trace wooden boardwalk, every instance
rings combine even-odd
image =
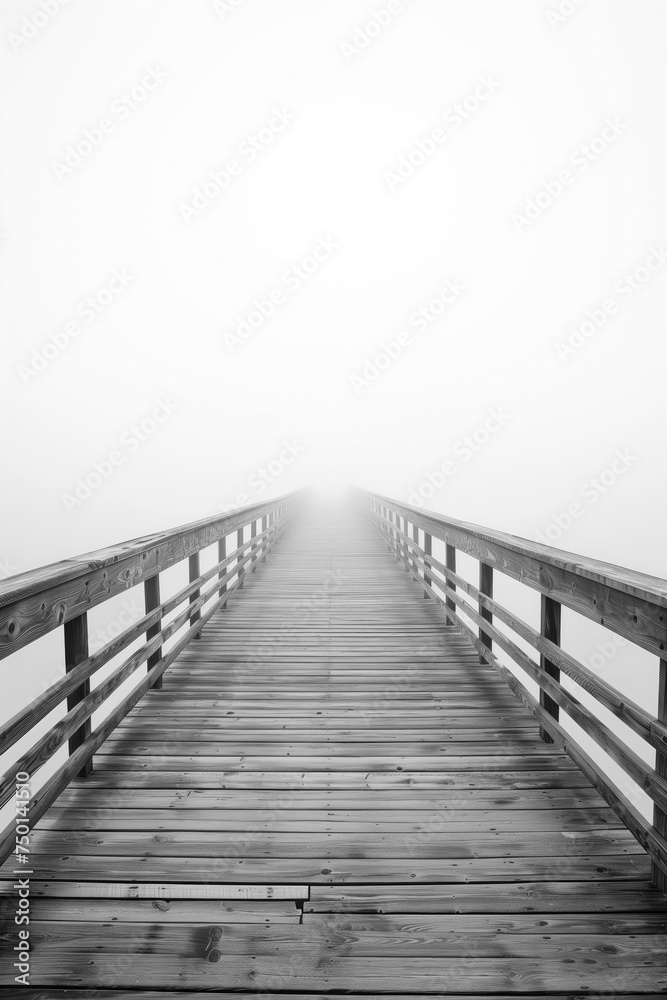
[[[299,517],[258,570],[166,672],[162,689],[148,692],[95,757],[91,777],[75,780],[38,824],[32,839],[31,989],[15,993],[54,998],[64,986],[87,998],[108,987],[116,1000],[150,990],[314,994],[345,990],[355,994],[478,996],[657,995],[667,990],[667,901],[650,883],[650,863],[641,847],[566,755],[539,739],[538,724],[464,637],[423,594],[358,511],[343,509],[328,516],[321,509]],[[3,929],[13,928],[15,860],[1,869]],[[5,937],[0,984],[13,985],[13,929]]]

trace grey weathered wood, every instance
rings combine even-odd
[[[416,546],[419,547],[419,529],[417,525],[413,525],[412,530],[412,539]],[[413,556],[411,565],[414,572],[417,572],[417,561],[416,556]]]
[[[659,669],[658,700],[658,717],[661,722],[667,723],[667,659],[661,659]],[[667,811],[655,805],[653,822],[655,829],[660,836],[667,839]],[[664,866],[660,866],[654,861],[652,865],[652,879],[661,892],[667,893],[667,872]],[[663,778],[667,779],[667,752],[658,751],[656,755],[656,773]]]
[[[445,546],[445,553],[446,557],[445,564],[447,569],[455,573],[456,571],[456,548],[448,542]],[[456,606],[453,600],[450,597],[446,597],[446,607],[451,610],[455,610]],[[449,589],[455,590],[457,586],[448,581],[446,585]]]
[[[227,556],[227,538],[225,536],[218,541],[218,562],[223,562]],[[227,581],[225,575],[224,569],[221,569],[219,573],[219,578],[221,584],[218,592],[220,597],[227,589]],[[226,610],[226,604],[222,606],[221,610]]]
[[[541,635],[556,646],[560,646],[561,636],[561,605],[542,593],[541,598]],[[559,705],[541,688],[540,693],[540,703],[557,722],[559,718]],[[560,680],[560,669],[542,653],[540,659],[541,668],[544,672],[558,681]],[[545,731],[541,729],[540,736],[547,742],[551,742],[553,738]]]
[[[88,657],[88,630],[87,615],[85,613],[65,623],[64,628],[65,666],[66,672],[70,672]],[[86,742],[91,733],[91,725],[89,717],[70,737],[68,743],[70,756],[74,755],[80,746]],[[86,680],[67,697],[68,712],[77,707],[90,693],[90,681]],[[92,760],[86,760],[78,773],[78,777],[86,777],[92,772]]]
[[[237,531],[237,548],[239,552],[238,560],[237,564],[239,568],[238,571],[238,588],[243,590],[244,584],[245,569],[242,564],[242,556],[244,544],[244,526],[240,526]]]
[[[641,993],[646,999],[667,989],[665,900],[650,884],[650,858],[665,859],[661,838],[599,774],[599,768],[497,657],[508,649],[556,701],[589,726],[588,717],[560,682],[500,633],[495,620],[507,624],[497,602],[441,565],[405,524],[384,518],[381,501],[372,499],[365,511],[381,537],[349,513],[325,522],[306,511],[224,620],[211,608],[193,628],[204,627],[201,642],[175,648],[162,692],[147,690],[87,746],[100,738],[93,775],[67,788],[56,805],[38,821],[55,786],[36,796],[32,885],[35,891],[33,977],[42,992],[69,985],[85,992],[113,983],[115,1000],[132,988],[155,1000],[155,992],[247,990],[308,1000],[340,990],[392,1000],[424,994],[471,1000],[511,995],[527,998]],[[253,885],[302,887],[303,917],[298,923],[284,907],[272,918],[270,896],[251,910],[226,911],[220,887]],[[263,531],[230,555],[226,573],[217,566],[199,600],[223,604],[265,539]],[[533,645],[559,668],[567,654],[539,633]],[[0,904],[13,904],[9,862],[0,871]],[[400,573],[384,547],[389,535],[411,575]],[[648,714],[631,716],[644,735],[659,735]],[[651,782],[651,766],[635,756],[625,762]],[[462,628],[446,599],[469,614],[474,627]],[[548,746],[539,739],[539,725],[558,740]],[[605,733],[590,721],[591,733],[604,744]],[[431,600],[417,600],[416,579]],[[481,642],[477,629],[494,642],[491,650]]]
[[[617,633],[658,656],[667,648],[667,581],[622,567],[578,555],[505,533],[430,513],[377,494],[370,494],[384,501],[397,516],[405,516],[424,530],[498,570]]]
[[[189,557],[189,580],[191,584],[200,577],[200,554],[197,552]],[[193,611],[190,617],[190,625],[193,625],[202,618],[200,609]],[[198,587],[190,596],[189,601],[192,606],[198,601],[201,593]],[[201,633],[194,633],[193,638],[199,640]]]
[[[0,583],[0,660],[68,621],[140,583],[147,576],[168,568],[209,546],[251,519],[276,508],[294,507],[298,494],[288,494],[284,503],[269,501],[249,506],[231,514],[209,518],[168,531],[146,536],[14,576]]]
[[[424,532],[424,544],[423,548],[426,556],[430,557],[432,553],[432,540],[431,536],[428,532]],[[424,566],[424,579],[426,583],[430,585],[432,583],[432,579],[428,572],[426,565]],[[425,599],[428,599],[429,595],[426,591],[424,594]]]
[[[479,590],[481,594],[491,598],[493,597],[493,568],[485,563],[480,562],[479,567]],[[479,633],[479,637],[483,645],[490,650],[492,649],[492,641],[491,636],[480,627]],[[492,622],[492,613],[484,604],[480,603],[480,615],[485,621]],[[481,662],[485,662],[484,656],[480,657]]]
[[[144,581],[144,590],[145,610],[147,614],[153,611],[160,606],[160,578],[158,573]],[[160,632],[161,626],[161,620],[159,620],[149,627],[146,632],[146,639],[148,643]],[[162,656],[162,647],[159,647],[156,651],[149,656],[147,660],[147,669],[149,672]],[[154,683],[157,689],[162,688],[162,676]]]
[[[268,525],[268,519],[267,515],[264,515],[261,520],[261,529],[262,533],[265,537],[261,547],[262,557],[261,555],[262,562],[266,562],[266,533]]]
[[[253,520],[251,523],[251,538],[252,542],[251,553],[251,572],[256,572],[257,550],[257,545],[255,541],[257,534],[257,521]]]

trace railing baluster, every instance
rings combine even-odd
[[[456,547],[446,543],[445,548],[446,551],[445,556],[446,556],[445,561],[446,568],[456,574]],[[456,611],[456,604],[450,597],[446,597],[446,607],[452,611]],[[456,591],[456,585],[448,581],[445,586],[453,591]]]
[[[218,562],[223,561],[227,555],[227,540],[226,536],[224,536],[218,540]],[[227,583],[226,581],[221,584],[218,594],[220,598],[227,590]],[[224,567],[219,571],[218,578],[221,579],[224,577],[229,567]],[[226,603],[221,606],[221,611],[227,611],[227,605]]]
[[[667,660],[661,658],[659,668],[658,702],[657,717],[660,722],[667,723]],[[657,833],[667,839],[667,814],[654,804],[654,811],[653,824]],[[656,863],[652,861],[652,880],[661,892],[667,893],[667,873],[660,868]],[[661,777],[667,779],[667,753],[657,751],[655,769],[657,774]]]
[[[237,574],[238,580],[238,589],[243,589],[244,585],[244,581],[245,569],[239,565],[243,557],[243,552],[239,551],[237,559],[237,564],[239,567]],[[237,529],[237,548],[240,548],[244,542],[244,526]]]
[[[423,547],[425,555],[428,556],[432,555],[432,537],[430,533],[424,532],[424,543]],[[424,572],[424,581],[429,587],[432,583],[432,579],[427,570],[427,565],[425,561]],[[426,599],[431,598],[429,594],[425,591],[424,596]]]
[[[147,614],[152,611],[160,605],[160,578],[158,573],[152,577],[144,581],[144,592],[145,610]],[[147,669],[149,672],[162,657],[162,648],[161,646],[147,658]],[[161,631],[161,618],[156,623],[148,628],[146,632],[146,639],[148,642]],[[152,686],[153,690],[162,688],[163,677],[161,675]]]
[[[545,595],[541,595],[541,624],[540,628],[542,636],[559,646],[561,641],[561,605]],[[551,716],[557,721],[559,720],[559,704],[540,688],[540,703]],[[560,682],[560,669],[551,662],[544,654],[540,654],[540,664],[545,673]],[[553,743],[553,739],[545,730],[540,727],[540,737],[547,743]]]
[[[410,559],[409,548],[407,542],[409,535],[409,525],[406,515],[403,518],[403,525],[402,529],[405,537],[402,541],[402,552],[405,572],[410,572]]]
[[[479,590],[483,595],[493,598],[493,567],[480,561],[479,566]],[[483,644],[490,650],[492,649],[492,638],[480,628],[479,631],[479,637]],[[480,615],[485,621],[492,622],[492,613],[479,602]],[[486,662],[484,657],[480,656],[480,663]]]
[[[251,548],[251,571],[252,573],[256,572],[257,550],[257,545],[255,541],[257,534],[257,520],[253,519],[251,523],[251,538],[253,541]]]
[[[189,582],[191,583],[200,576],[200,558],[199,551],[189,557]],[[197,610],[190,618],[190,626],[194,625],[201,617],[201,611]],[[196,589],[190,596],[189,600],[190,604],[194,603],[200,596],[200,589]],[[198,639],[201,637],[201,630],[193,635],[193,638]]]
[[[66,673],[72,670],[88,657],[89,653],[87,613],[83,613],[64,624],[65,667]],[[90,735],[91,731],[91,718],[88,718],[69,738],[68,744],[70,756],[81,746]],[[67,707],[69,712],[90,694],[90,680],[86,679],[81,685],[67,696]],[[82,767],[76,776],[86,778],[92,771],[93,766],[91,758]]]
[[[260,561],[265,562],[267,557],[268,535],[264,535],[261,547],[262,556]],[[261,530],[263,534],[267,531],[268,523],[268,518],[266,515],[262,517],[261,526]]]
[[[413,550],[412,563],[413,572],[418,575],[418,558],[416,549]],[[419,543],[419,530],[418,526],[413,524],[412,534],[412,538],[413,542],[415,542],[418,547]]]

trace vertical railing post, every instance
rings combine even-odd
[[[424,534],[424,545],[423,545],[425,556],[432,556],[432,538],[431,534],[425,531]],[[425,560],[424,569],[424,582],[431,587],[432,579],[428,571],[428,567]],[[424,591],[424,598],[429,599],[431,595]]]
[[[238,589],[243,589],[244,585],[245,568],[240,566],[241,559],[243,558],[244,552],[240,550],[244,542],[244,526],[237,529],[237,548],[239,551],[237,558],[237,566],[239,567],[237,572],[238,582]]]
[[[662,723],[667,723],[667,660],[661,659],[659,669],[658,701],[657,718]],[[664,838],[667,838],[667,814],[655,804],[654,811],[653,824],[656,832]],[[652,880],[658,889],[663,893],[667,893],[667,874],[652,861]],[[656,753],[656,762],[655,766],[656,774],[662,778],[667,780],[667,754],[659,750]]]
[[[388,523],[384,525],[385,539],[386,539],[389,552],[392,552],[391,537],[391,529]],[[388,522],[392,521],[391,520],[391,514],[388,508],[383,506],[382,510],[384,515]]]
[[[561,604],[542,594],[541,599],[541,635],[559,647],[561,642]],[[540,704],[557,722],[559,718],[559,704],[540,688]],[[545,673],[556,680],[560,680],[560,669],[541,653],[540,658],[541,668]],[[552,743],[554,739],[540,726],[540,737],[547,743]]]
[[[449,544],[445,544],[445,564],[447,569],[456,574],[456,548]],[[456,604],[450,597],[446,597],[446,607],[452,611],[456,611]],[[453,591],[456,591],[456,585],[448,581],[447,580],[446,587]]]
[[[255,541],[257,534],[257,520],[253,519],[251,523],[251,539],[253,543],[251,547],[251,571],[252,573],[256,572],[257,550],[257,545]]]
[[[479,589],[482,594],[491,598],[493,597],[493,567],[480,561],[479,566]],[[483,644],[491,651],[492,646],[492,638],[480,628],[479,633],[479,637]],[[492,622],[492,613],[479,602],[479,609],[481,617],[490,623]],[[480,656],[480,662],[485,663],[486,661],[483,656]]]
[[[412,564],[413,570],[416,576],[419,577],[418,560],[418,554],[416,548],[413,552],[413,560]],[[412,535],[412,539],[418,547],[419,541],[419,528],[413,524]]]
[[[144,581],[144,592],[145,612],[148,614],[160,605],[160,579],[159,573]],[[162,648],[161,646],[147,658],[147,671],[149,672],[159,661],[162,657]],[[148,643],[153,638],[161,631],[161,618],[157,622],[149,627],[146,632],[146,639]],[[152,685],[152,689],[162,689],[163,677],[160,676]]]
[[[227,541],[226,536],[224,536],[218,540],[218,562],[223,561],[227,555]],[[220,598],[227,590],[227,583],[226,581],[219,586],[218,595]],[[222,567],[218,574],[218,579],[221,580],[225,575],[229,567]],[[221,606],[220,610],[227,610],[227,602]]]
[[[65,667],[67,674],[87,658],[89,654],[87,614],[85,612],[64,624]],[[69,752],[70,756],[80,747],[91,734],[91,718],[89,717],[69,738]],[[67,710],[72,711],[90,692],[90,679],[86,680],[67,696]],[[92,771],[92,759],[86,762],[78,773],[77,777],[87,777]]]
[[[261,523],[261,530],[263,535],[263,539],[261,547],[262,557],[261,561],[265,563],[267,556],[268,540],[268,535],[264,534],[267,530],[268,524],[268,515],[263,515]]]
[[[409,536],[409,527],[407,517],[403,516],[403,525],[402,529],[404,537],[402,541],[402,552],[405,572],[410,572],[410,555],[407,540]]]
[[[189,557],[189,582],[192,583],[200,576],[200,558],[199,551]],[[190,616],[190,626],[193,626],[201,617],[201,610],[199,609]],[[200,589],[196,589],[189,597],[189,603],[192,604],[200,597]],[[193,638],[198,639],[201,637],[201,630],[193,634]]]

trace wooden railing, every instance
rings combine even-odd
[[[493,530],[427,512],[374,493],[362,493],[362,503],[371,522],[429,596],[441,606],[449,621],[467,633],[484,661],[492,665],[540,723],[542,739],[562,746],[650,855],[654,884],[667,893],[667,653],[667,581],[638,573]],[[607,628],[657,657],[659,695],[656,716],[649,713],[560,648],[561,607],[567,608]],[[653,823],[649,823],[559,721],[561,709],[653,800]],[[494,570],[541,594],[541,627],[539,632],[493,599]],[[561,682],[561,672],[640,737],[656,753],[655,766],[649,765]],[[479,561],[479,586],[474,586],[455,571],[457,550]],[[539,702],[516,675],[492,653],[494,643],[540,688]],[[494,624],[494,618],[531,646],[539,656],[531,657]],[[433,555],[433,539],[444,542],[444,562]],[[477,633],[460,616],[461,612],[478,627]]]
[[[188,642],[199,637],[204,624],[226,603],[234,591],[243,587],[248,566],[253,573],[284,530],[298,502],[298,494],[290,494],[279,499],[242,508],[230,514],[213,517],[14,576],[0,583],[0,660],[7,657],[55,629],[62,627],[66,675],[0,728],[0,753],[5,754],[67,699],[67,712],[7,769],[0,780],[0,808],[13,798],[17,774],[28,774],[31,778],[68,740],[69,756],[33,797],[30,806],[30,824],[35,823],[73,778],[90,774],[93,755],[148,690],[162,686],[162,675]],[[88,611],[140,584],[144,585],[145,615],[93,654],[88,653]],[[93,731],[91,727],[92,714],[146,661],[147,674]],[[188,560],[189,584],[163,602],[160,596],[160,572]],[[145,636],[145,643],[91,690],[90,678],[138,638]],[[15,823],[11,822],[0,838],[0,863],[15,850]],[[217,564],[201,574],[200,552],[217,542]],[[165,654],[161,645],[184,628],[183,634]],[[184,608],[165,626],[161,620],[183,604]],[[227,553],[227,539],[236,532],[236,547]]]

